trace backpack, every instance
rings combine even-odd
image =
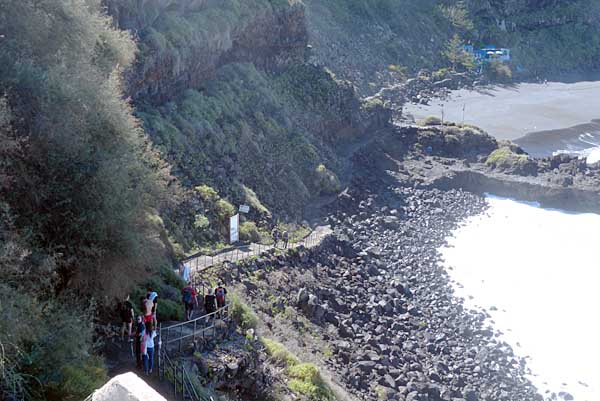
[[[183,302],[188,304],[193,302],[193,298],[192,289],[188,287],[185,287],[183,291]]]
[[[216,292],[216,296],[218,301],[220,301],[224,300],[225,296],[225,293],[223,288],[218,288]]]

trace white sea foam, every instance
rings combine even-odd
[[[464,297],[468,306],[488,308],[495,306],[498,311],[490,311],[496,328],[504,332],[503,339],[513,346],[517,355],[530,357],[527,363],[533,374],[531,378],[545,396],[544,391],[567,391],[574,396],[576,401],[600,401],[600,253],[598,243],[600,235],[600,214],[577,214],[539,208],[538,205],[489,196],[490,210],[485,215],[472,218],[454,233],[450,240],[450,246],[441,250],[452,278],[463,287],[457,286],[457,295]]]

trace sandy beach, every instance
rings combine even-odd
[[[563,129],[587,123],[594,119],[600,118],[600,82],[586,82],[570,83],[551,82],[544,84],[520,84],[513,87],[497,87],[476,91],[461,90],[453,92],[447,101],[434,100],[429,106],[409,104],[404,109],[404,116],[410,115],[417,121],[428,116],[441,116],[443,111],[445,120],[473,124],[481,127],[497,138],[513,140],[534,132]]]

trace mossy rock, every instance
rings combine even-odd
[[[503,146],[492,152],[487,158],[486,165],[492,168],[500,171],[522,175],[537,175],[537,164],[525,154],[519,154],[515,152],[509,147]]]

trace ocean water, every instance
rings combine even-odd
[[[558,150],[553,152],[553,155],[564,153],[569,154],[576,155],[582,158],[586,157],[588,165],[600,161],[600,131],[592,131],[590,132],[586,132],[579,134],[576,140],[570,143],[567,143],[567,148]]]
[[[587,158],[588,164],[594,163],[600,160],[600,120],[594,120],[591,122],[564,129],[536,132],[530,133],[523,137],[514,141],[533,157],[544,157],[559,154],[568,154]]]
[[[567,391],[577,401],[600,401],[600,214],[577,214],[556,210],[542,209],[537,204],[517,202],[509,199],[487,196],[491,208],[485,214],[468,219],[449,239],[449,246],[440,249],[449,272],[455,283],[458,296],[464,297],[467,306],[487,309],[492,317],[493,325],[503,333],[502,339],[509,343],[519,356],[526,357],[531,374],[530,378],[546,399],[550,397],[549,391],[556,392]]]

